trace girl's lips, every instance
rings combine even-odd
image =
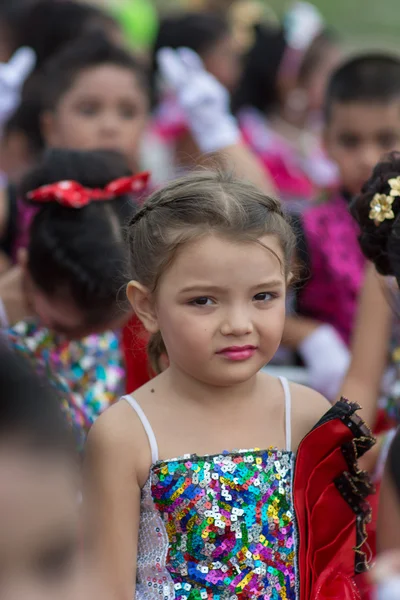
[[[257,349],[255,346],[246,345],[248,346],[240,346],[242,347],[236,346],[228,347],[218,352],[217,354],[221,355],[230,360],[239,361],[247,360],[253,356]]]

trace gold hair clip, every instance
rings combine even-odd
[[[395,216],[392,207],[394,201],[394,197],[384,194],[376,193],[370,203],[369,219],[373,220],[376,226],[378,226],[386,220],[394,219]]]
[[[398,177],[390,179],[388,183],[391,189],[390,196],[395,197],[400,196],[400,176],[398,176]]]
[[[400,176],[388,180],[388,184],[390,187],[390,195],[376,193],[370,203],[370,209],[369,218],[374,221],[376,226],[378,226],[386,220],[390,220],[395,218],[395,215],[393,211],[393,203],[396,197],[400,197]]]

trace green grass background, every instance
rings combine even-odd
[[[400,0],[311,0],[319,8],[329,24],[333,26],[341,35],[347,47],[356,49],[370,47],[375,49],[386,48],[400,52]],[[192,0],[153,0],[162,13],[168,11],[168,7],[190,5]],[[277,14],[282,14],[292,2],[292,0],[258,0],[272,7]]]
[[[400,51],[400,0],[314,0],[314,4],[319,8],[329,24],[336,28],[350,47],[369,46],[376,48],[382,45]],[[284,0],[270,0],[269,4],[278,12],[283,12],[289,3]]]

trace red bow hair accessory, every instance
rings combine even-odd
[[[136,194],[141,192],[147,188],[148,183],[150,176],[150,172],[144,172],[133,176],[120,178],[108,184],[104,189],[96,188],[95,189],[87,188],[75,181],[63,181],[43,186],[28,193],[27,198],[32,201],[42,203],[56,202],[65,207],[78,209],[86,206],[93,201],[106,201],[127,194]]]

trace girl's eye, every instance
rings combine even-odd
[[[275,298],[276,297],[274,294],[266,292],[262,292],[262,293],[257,294],[254,296],[254,300],[260,302],[268,302]]]
[[[121,117],[125,119],[133,119],[136,115],[137,111],[135,106],[127,105],[123,105],[125,106],[120,106],[120,109],[119,109]]]
[[[88,103],[84,104],[79,105],[79,111],[82,115],[89,116],[95,116],[98,111],[98,106],[93,103]]]
[[[189,303],[195,306],[210,306],[214,303],[213,302],[210,298],[206,297],[197,297]]]

